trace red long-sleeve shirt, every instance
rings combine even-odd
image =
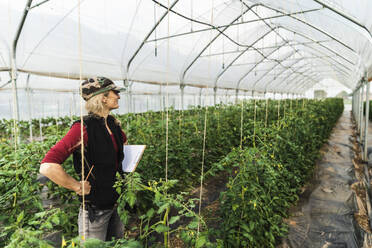
[[[43,159],[41,163],[53,163],[62,164],[76,149],[80,149],[81,133],[81,127],[80,123],[75,123],[64,137],[49,150]],[[84,144],[87,144],[88,138],[87,132],[85,126],[83,126],[83,134]],[[111,134],[111,137],[115,151],[118,152],[118,148],[113,134]],[[124,132],[122,130],[123,142],[124,143],[128,140]]]

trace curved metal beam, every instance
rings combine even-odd
[[[352,62],[332,49],[326,46],[321,44],[315,40],[306,35],[299,32],[283,26],[282,25],[278,25],[278,27],[293,33],[296,34],[297,34],[309,40],[313,41],[313,43],[317,44],[322,47],[333,53],[337,56],[341,58],[349,63],[354,66],[355,66],[355,63]]]
[[[294,73],[290,75],[286,78],[285,78],[278,83],[276,85],[277,88],[279,88],[277,87],[286,81],[289,81],[290,77],[292,77],[294,74],[295,76],[292,80],[296,79],[302,74]],[[302,69],[308,65],[310,64],[308,63],[306,64],[302,67],[297,69],[296,72],[301,69]],[[310,68],[312,67],[308,68],[304,71],[301,73],[304,73],[313,68]]]
[[[13,107],[14,108],[14,112],[13,117],[15,121],[15,129],[16,131],[19,119],[19,106],[17,90],[17,71],[16,58],[17,46],[19,38],[21,33],[27,16],[32,2],[32,0],[28,0],[25,7],[21,21],[18,26],[17,31],[15,37],[13,41],[11,55],[12,59],[11,60],[11,75],[12,87],[14,103],[15,103]],[[17,143],[17,140],[14,141]]]
[[[274,30],[271,27],[270,31],[267,32],[259,38],[254,41],[249,47],[244,50],[229,63],[217,76],[215,80],[214,87],[217,87],[217,83],[219,79],[234,63],[236,61],[246,52],[253,46],[258,42],[269,34]],[[266,56],[262,53],[263,58],[266,58]]]
[[[288,16],[288,17],[296,20],[314,29],[330,38],[343,46],[347,48],[351,51],[358,56],[359,56],[355,50],[349,46],[333,36],[327,32],[301,19],[293,16]],[[262,6],[269,9],[277,12],[283,14],[289,14],[281,10],[271,6],[265,5],[267,4],[262,4]]]
[[[287,16],[292,15],[296,15],[317,11],[321,10],[324,8],[321,8],[317,9],[312,9],[303,11],[288,13],[290,14],[284,14],[273,16],[265,17],[257,19],[249,20],[237,23],[235,23],[228,25],[224,25],[214,26],[210,28],[205,28],[188,32],[180,33],[173,35],[166,36],[146,41],[146,43],[151,42],[168,39],[197,33],[202,32],[208,31],[216,29],[220,29],[229,26],[243,25],[246,24],[260,21],[264,20],[268,20]],[[259,7],[260,4],[255,5]],[[189,18],[189,19],[193,20],[190,18]]]
[[[358,21],[339,10],[338,10],[335,8],[330,6],[323,2],[319,0],[312,0],[315,2],[321,5],[325,8],[326,8],[335,13],[346,19],[362,28],[363,29],[369,34],[370,38],[372,38],[372,34],[368,29],[367,27],[366,27],[362,24],[358,22]]]
[[[304,77],[308,77],[309,76],[302,74],[304,73],[300,73],[297,71],[292,69],[291,67],[296,64],[303,60],[303,58],[301,58],[294,63],[289,66],[283,71],[279,74],[279,75],[283,73],[285,71],[291,69],[294,74],[298,74]],[[267,87],[269,86],[269,82],[265,84],[264,89],[266,91],[267,91]]]
[[[298,86],[302,83],[299,84],[295,82],[297,81],[294,81],[298,78],[296,77],[297,78],[293,78],[287,86],[283,88],[283,91],[294,91],[295,86],[296,87],[300,87]],[[305,78],[301,81],[303,82],[305,81],[309,81],[313,82],[315,80],[310,80],[309,78]],[[315,73],[317,72],[310,72],[310,75],[314,76],[312,75]],[[316,76],[318,75],[313,75]],[[317,80],[319,80],[318,78]]]
[[[278,50],[286,44],[289,42],[287,41],[286,40],[283,44],[275,49],[267,55],[266,54],[266,58],[263,58],[257,63],[246,73],[239,79],[237,84],[236,88],[239,88],[241,81],[251,72],[268,57],[276,51]]]
[[[151,35],[164,18],[166,17],[169,12],[179,1],[180,0],[175,0],[169,7],[167,11],[163,14],[154,26],[150,31],[145,37],[141,44],[140,45],[129,60],[127,64],[126,70],[128,76],[129,69],[132,62],[136,56],[142,48],[146,42],[147,40]]]
[[[270,68],[266,73],[253,83],[253,85],[254,86],[250,87],[254,89],[256,85],[260,80],[266,76],[266,74],[270,72],[274,69],[279,65],[281,65],[281,62],[278,60],[276,60],[277,64]],[[295,54],[298,53],[298,50],[295,50],[295,51],[289,54],[289,56],[288,56],[283,59],[280,60],[283,61],[289,58]]]
[[[208,43],[194,59],[186,68],[181,75],[181,83],[183,83],[185,76],[187,72],[196,61],[213,42],[225,31],[236,21],[244,15],[254,7],[262,4],[253,4],[252,6],[248,8],[243,12],[231,21],[230,24],[221,30],[217,29],[220,32]]]
[[[330,59],[344,68],[348,71],[351,71],[351,69],[347,67],[343,64],[336,60],[331,57],[326,58],[326,57],[322,60],[325,60],[334,65],[335,66],[337,65],[333,63],[328,60],[329,59]],[[317,52],[321,53],[323,55],[327,55],[327,54],[313,47],[305,45],[301,45],[310,49],[315,50]],[[308,53],[314,55],[312,56],[317,56],[317,54],[315,54],[309,51],[307,51]]]

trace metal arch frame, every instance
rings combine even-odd
[[[325,35],[335,41],[339,43],[343,46],[347,48],[352,51],[352,52],[358,56],[358,55],[355,50],[346,44],[344,44],[344,43],[327,32],[305,21],[295,17],[289,15],[288,17],[292,18],[314,29]],[[278,12],[282,14],[287,14],[287,13],[274,7],[266,5],[267,4],[263,4],[261,5],[271,10]]]
[[[313,0],[319,3],[324,6],[325,6],[322,2],[321,4],[320,1]],[[285,14],[282,16],[291,16],[291,14]],[[360,24],[358,25],[360,26],[365,29],[366,29],[365,27]],[[326,6],[329,10],[330,9],[333,11],[331,8]],[[174,2],[174,4],[179,1],[177,0]],[[41,3],[47,2],[48,1],[45,1]],[[36,7],[38,6],[34,6],[31,8]],[[340,14],[341,16],[342,14],[342,13]],[[370,33],[369,33],[370,35],[372,34]],[[139,51],[141,49],[140,47]],[[168,13],[167,11],[166,14]],[[156,28],[155,26],[154,29]],[[29,0],[31,1],[33,0]],[[340,13],[336,13],[338,14]]]
[[[368,29],[368,28],[363,25],[353,18],[339,10],[337,10],[333,7],[330,6],[323,2],[319,0],[312,0],[315,2],[323,6],[323,7],[328,9],[344,18],[357,25],[366,31],[370,36],[372,39],[372,34]]]
[[[16,56],[18,41],[21,33],[23,29],[24,24],[30,9],[31,3],[32,5],[32,0],[28,0],[27,2],[23,13],[22,18],[18,26],[16,34],[12,44],[11,57],[12,58],[11,63],[11,77],[13,92],[13,97],[15,102],[14,111],[15,109],[13,118],[15,119],[16,123],[16,130],[19,120],[19,106],[17,90],[17,73]],[[14,141],[17,143],[17,140]]]
[[[276,60],[277,63],[272,67],[264,74],[257,80],[254,82],[251,88],[254,89],[257,83],[264,78],[266,74],[270,72],[279,65],[281,65],[281,62],[280,61],[284,61],[300,51],[296,50],[292,52],[291,52],[289,56],[287,56],[279,61],[279,60]]]
[[[288,41],[285,41],[282,45],[276,48],[267,55],[266,54],[266,58],[265,57],[261,59],[262,60],[257,63],[247,72],[238,80],[236,88],[239,88],[241,81],[251,72],[260,64],[264,61],[266,60],[267,57],[271,56],[271,54],[272,54],[284,46],[284,45],[288,43]]]
[[[278,83],[275,85],[278,86],[285,82],[285,81],[289,81],[290,76],[291,78],[293,74],[294,75],[296,76],[292,79],[290,80],[293,80],[298,78],[301,74],[296,74],[294,73],[289,76],[289,77],[282,80]],[[303,66],[304,67],[298,68],[298,70],[301,69],[306,68],[306,70],[301,72],[302,73],[304,73],[313,68],[309,67],[311,68],[307,68],[305,67],[311,63],[308,63]],[[302,61],[305,59],[301,60]],[[290,81],[290,83],[291,82],[293,81]]]
[[[214,87],[217,87],[217,83],[219,79],[234,63],[236,61],[246,52],[250,49],[258,42],[268,35],[269,34],[275,30],[273,28],[269,28],[271,29],[259,38],[254,41],[249,47],[244,50],[229,63],[217,76],[214,81]],[[263,53],[259,53],[262,55],[263,59],[265,59],[269,56],[271,55],[271,53],[268,55],[265,55]],[[256,51],[257,51],[257,49],[253,49]],[[284,43],[286,44],[285,40]]]
[[[244,50],[239,50],[236,49],[226,52],[215,53],[203,55],[200,56],[200,58],[210,57],[223,55],[230,54],[239,53],[243,51]],[[263,47],[255,48],[258,50],[273,49],[277,47],[278,46],[267,46]],[[321,40],[323,41],[319,41],[319,43],[328,42],[331,40]],[[308,42],[303,42],[306,44],[311,44],[315,42],[310,41]],[[248,51],[252,50],[256,50],[254,49],[249,49]],[[297,42],[297,44],[301,43],[302,42]],[[289,43],[292,41],[288,41]],[[233,65],[234,66],[237,64]],[[290,45],[292,45],[291,43]],[[254,64],[253,62],[252,64]]]
[[[304,59],[302,58],[301,58],[287,68],[280,73],[281,74],[285,71],[289,69],[291,69],[293,73],[293,74],[297,74],[303,76],[305,78],[309,78],[313,80],[315,80],[310,77],[311,76],[306,75],[302,72],[297,72],[299,71],[294,70],[291,68],[293,65],[298,63],[302,61]],[[269,87],[270,82],[269,82],[267,83],[266,83],[264,87],[263,87],[266,92],[267,90],[268,85]],[[267,72],[264,76],[264,77],[267,76]],[[255,84],[254,89],[256,86]]]
[[[310,40],[311,40],[320,45],[320,44],[316,42],[316,41],[311,38],[304,35],[303,34],[296,31],[295,33],[296,33]],[[238,84],[237,86],[238,88],[241,82],[251,71],[250,71],[244,75],[238,82]],[[282,28],[286,30],[290,32],[295,32],[291,30],[286,28],[283,28],[283,26],[279,25],[277,26],[280,28]],[[304,43],[303,46],[305,46],[318,52],[318,50],[310,46],[306,46]],[[331,49],[330,49],[335,55],[339,56],[344,59],[346,58],[344,58],[335,52]],[[351,70],[345,66],[346,65],[340,63],[339,61],[334,61],[340,64],[349,70]],[[326,36],[330,37],[333,41],[334,40],[338,42],[339,42],[338,40],[334,38],[329,35]],[[257,65],[264,61],[265,60],[261,60]],[[335,64],[328,61],[328,62],[333,65]],[[319,53],[322,53],[324,56],[324,53],[322,52]],[[313,54],[313,56],[318,56]],[[347,61],[350,63],[350,61],[346,60]],[[255,86],[256,85],[252,86],[255,87]],[[353,50],[352,51],[355,53]],[[266,5],[265,7],[267,7]],[[301,45],[300,43],[299,45]]]
[[[292,65],[288,66],[286,65],[282,65],[283,68],[284,69],[279,72],[274,73],[274,77],[276,78],[280,78],[280,76],[282,76],[284,72],[289,71],[287,70],[292,70],[292,73],[298,73],[297,69],[300,69],[304,67],[292,67],[296,64],[300,62],[305,60],[304,56],[299,58],[292,60],[295,61]],[[266,74],[266,76],[273,76],[273,74]],[[310,63],[307,63],[303,66],[306,66]],[[262,71],[266,71],[268,70],[264,70]]]
[[[316,81],[312,81],[308,79],[306,79],[302,80],[299,84],[294,83],[288,87],[285,88],[285,91],[288,91],[295,92],[295,88],[299,89],[305,85],[309,83],[313,83],[314,85],[318,82]],[[318,77],[317,80],[319,80]],[[314,71],[313,73],[315,73]]]
[[[275,76],[274,75],[274,79],[275,81],[276,77],[281,75],[286,71],[290,69],[291,69],[293,74],[302,75],[303,75],[303,73],[299,73],[298,70],[295,70],[291,67],[296,64],[297,64],[305,59],[301,58],[303,57],[296,59],[295,62],[288,66],[284,66],[282,65],[284,69],[281,71]],[[267,87],[269,84],[270,83],[266,83],[264,89],[265,87],[265,91],[267,91]],[[267,73],[266,74],[265,72],[264,77],[268,76],[272,76]],[[257,85],[254,85],[254,89],[255,87]]]
[[[304,81],[301,86],[296,89],[299,89],[295,92],[303,92],[314,86],[317,82],[313,83],[315,82],[308,81]],[[292,88],[291,90],[293,90]]]
[[[290,84],[295,80],[293,79],[296,79],[300,76],[302,75],[300,74],[294,74],[292,75],[296,75],[292,80]],[[286,92],[288,91],[282,90],[278,90],[278,88],[279,87],[275,86],[276,89],[274,90],[281,92],[281,93]],[[306,78],[304,76],[302,80],[305,80],[310,81],[314,79],[310,78]],[[269,87],[269,84],[267,85],[265,90],[269,91],[271,91],[266,89]],[[310,68],[307,68],[309,69],[305,70],[306,73]],[[310,75],[314,74],[313,73],[312,71]]]
[[[243,12],[235,18],[233,20],[230,24],[223,29],[222,30],[216,29],[220,32],[209,42],[208,43],[193,60],[186,68],[181,74],[180,79],[181,84],[183,83],[185,76],[188,71],[191,67],[201,55],[220,35],[230,27],[231,27],[231,23],[232,24],[248,12],[254,7],[259,5],[261,4],[253,4],[253,5]],[[239,0],[241,1],[243,0]]]
[[[333,51],[333,50],[326,47],[316,42],[316,41],[297,32],[295,33],[297,33],[304,37],[309,39],[310,40],[311,40],[334,53],[338,56],[344,59],[348,62],[352,64],[352,63],[345,58]],[[303,46],[307,47],[316,51],[320,53],[325,54],[325,53],[321,51],[317,51],[319,50],[313,47],[303,44]],[[350,69],[345,66],[346,65],[340,63],[340,62],[335,60],[336,63],[338,63],[347,69],[350,70]],[[288,29],[281,27],[283,26],[278,25],[278,27],[280,27],[288,31],[294,32],[292,30],[288,30]],[[336,66],[335,64],[328,61],[328,62],[334,66]],[[256,82],[253,87],[253,89],[256,85]],[[246,76],[250,73],[248,73],[244,76]],[[240,83],[242,81],[239,81],[239,85]],[[341,68],[336,67],[339,69]],[[258,79],[260,80],[263,78]],[[260,63],[262,62],[261,60]]]
[[[323,63],[324,66],[328,66],[336,71],[345,75],[349,75],[350,72],[346,71],[342,68],[339,67],[335,64],[327,60],[319,58],[314,58],[314,61],[318,61],[319,59],[319,62]],[[326,58],[327,58],[327,56],[323,57]],[[327,64],[325,63],[326,61],[327,63]],[[309,53],[311,54],[310,51]],[[306,52],[308,52],[307,50]]]
[[[254,11],[252,9],[252,13],[258,17],[259,18],[261,18],[261,21],[267,26],[271,29],[273,28],[272,25],[268,24],[266,20],[262,19],[260,15]],[[280,37],[283,41],[287,40],[283,38],[278,31],[275,31],[275,30],[277,27],[274,23],[274,31],[278,37]],[[289,45],[295,52],[296,50],[293,46],[293,45],[289,43]],[[249,6],[243,1],[245,0],[242,0],[242,3],[248,8]]]
[[[298,78],[293,78],[289,83],[287,86],[288,87],[283,88],[286,90],[294,91],[294,88],[299,86],[300,85],[305,81],[309,82],[313,82],[314,81],[309,81],[309,79],[302,80],[300,84],[296,84],[295,79],[296,79]],[[312,74],[316,73],[318,72],[314,71],[312,72],[310,73]],[[321,79],[316,79],[319,80]]]
[[[309,80],[305,80],[307,79],[303,80],[298,84],[292,85],[291,86],[291,87],[287,89],[286,90],[294,92],[296,91],[294,89],[297,85],[297,89],[303,89],[301,88],[310,83],[314,83],[315,86],[315,83]],[[297,90],[297,92],[302,92],[304,91]]]
[[[337,56],[341,58],[349,63],[354,66],[356,64],[350,61],[346,58],[330,48],[328,46],[320,44],[320,43],[308,36],[302,33],[291,29],[283,26],[282,25],[278,25],[278,27],[288,31],[288,32],[292,32],[292,33],[300,35],[300,36],[305,38],[322,47],[328,50]],[[301,44],[304,45],[308,45],[306,44]]]
[[[347,67],[338,61],[333,59],[330,57],[328,58],[332,60],[333,62],[334,60],[335,63],[330,62],[327,58],[322,59],[325,61],[327,61],[331,64],[335,66],[337,65],[335,64],[336,63],[338,64],[348,71],[351,71],[351,69]],[[327,55],[324,52],[320,51],[313,47],[305,46],[304,47],[310,48],[308,49],[315,50],[317,52],[322,53],[320,54]],[[317,56],[317,54],[312,53],[314,52],[306,51],[307,52],[312,55],[315,56]],[[338,67],[337,67],[337,68],[341,69]]]
[[[275,30],[277,27],[274,23],[274,32],[275,32],[277,36],[281,38],[284,42],[285,41],[287,40],[285,39],[280,35],[278,31],[275,31]],[[273,27],[264,20],[262,20],[265,24],[266,25],[271,29],[273,28]],[[288,45],[295,51],[296,54],[297,52],[296,48],[294,48],[292,44]],[[256,12],[252,10],[253,13],[259,18],[261,18]],[[249,6],[243,1],[245,0],[242,0],[242,3],[247,7]],[[257,81],[253,86],[253,88],[255,88]],[[285,67],[284,65],[281,66]],[[281,62],[278,63],[281,64]],[[261,80],[260,78],[259,80]],[[266,92],[266,89],[265,90]]]
[[[208,31],[216,29],[218,29],[230,26],[242,25],[259,21],[273,19],[287,16],[294,15],[302,14],[321,10],[324,8],[320,8],[318,9],[313,9],[302,11],[285,14],[277,15],[275,16],[265,17],[258,19],[250,20],[242,22],[237,23],[233,23],[229,25],[225,25],[213,26],[212,28],[208,28],[196,30],[191,31],[163,37],[146,41],[146,43],[151,42],[168,39],[182,36],[196,33]],[[256,6],[260,6],[262,4],[257,2]]]
[[[179,1],[180,0],[175,0],[169,7],[167,11],[161,16],[157,22],[150,31],[145,37],[141,44],[140,45],[137,49],[133,54],[129,60],[126,67],[127,76],[128,78],[128,74],[130,66],[132,62],[142,48],[146,42],[147,40],[151,35],[164,18],[167,16],[170,11]]]
[[[344,85],[344,86],[348,88],[352,88],[353,87],[345,83],[344,79],[345,80],[346,79],[341,78],[341,81],[339,78],[339,82]],[[305,87],[305,85],[301,86],[303,87],[299,87],[304,89],[308,86]]]
[[[348,75],[347,74],[347,72],[343,71],[343,69],[336,67],[333,63],[325,64],[324,61],[326,60],[323,60],[315,56],[314,58],[313,56],[314,61],[319,60],[320,64],[318,65],[329,67],[336,71],[344,76]],[[307,59],[305,56],[304,59]],[[309,51],[304,51],[307,52]],[[335,67],[337,68],[334,68]]]

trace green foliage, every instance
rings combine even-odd
[[[267,141],[259,144],[254,148],[235,149],[214,167],[221,169],[225,169],[235,173],[231,176],[227,185],[227,190],[220,195],[220,213],[222,224],[222,228],[218,234],[223,237],[224,247],[275,247],[278,239],[286,234],[288,228],[282,221],[282,217],[287,217],[287,211],[290,205],[298,199],[297,195],[300,188],[310,176],[321,146],[328,138],[333,127],[343,111],[343,105],[342,100],[328,99],[321,102],[309,102],[305,108],[301,108],[289,113],[275,124],[267,129]]]
[[[123,239],[111,242],[87,241],[92,243],[92,247],[137,247],[158,245],[162,242],[166,244],[168,234],[180,236],[187,247],[272,247],[278,238],[286,233],[286,226],[281,223],[290,204],[296,201],[298,190],[310,175],[320,147],[328,137],[334,124],[342,111],[342,101],[329,99],[322,101],[303,100],[267,101],[258,100],[245,102],[238,105],[221,105],[205,108],[198,107],[185,111],[169,110],[168,133],[168,153],[166,157],[166,117],[164,112],[150,112],[115,116],[121,122],[131,144],[147,144],[147,149],[135,173],[129,174],[124,178],[119,177],[116,188],[119,193],[118,210],[121,218],[128,228],[137,229],[139,242]],[[3,141],[0,145],[0,246],[22,244],[16,247],[49,247],[43,239],[47,233],[53,230],[62,230],[66,241],[65,247],[80,247],[79,238],[74,238],[77,234],[77,217],[79,202],[75,194],[52,183],[47,184],[50,198],[59,198],[61,207],[51,209],[44,209],[39,195],[43,186],[37,183],[36,178],[41,160],[45,154],[68,130],[72,122],[71,118],[46,118],[32,121],[34,135],[39,133],[41,123],[44,140],[27,144],[28,122],[22,122],[19,127],[22,142],[15,153],[11,135],[13,122],[4,120],[0,122],[1,137]],[[207,126],[204,169],[206,177],[212,177],[223,170],[231,173],[227,191],[222,194],[220,215],[223,222],[221,232],[210,230],[202,218],[194,212],[198,201],[189,197],[187,192],[198,184],[200,179],[203,143],[204,119],[207,115]],[[64,168],[70,174],[76,177],[70,157],[64,164]],[[132,216],[138,216],[140,223],[135,226],[130,225]],[[166,159],[168,167],[168,180],[164,179]],[[218,238],[214,244],[210,240],[210,234]],[[201,232],[197,233],[198,221],[201,225]],[[243,149],[239,148],[241,141]]]

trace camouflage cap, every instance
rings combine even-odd
[[[95,96],[99,94],[104,93],[111,90],[118,92],[119,92],[123,89],[115,85],[113,81],[107,78],[103,77],[95,77],[93,78],[89,78],[81,83],[81,91],[83,99],[86,101]]]

